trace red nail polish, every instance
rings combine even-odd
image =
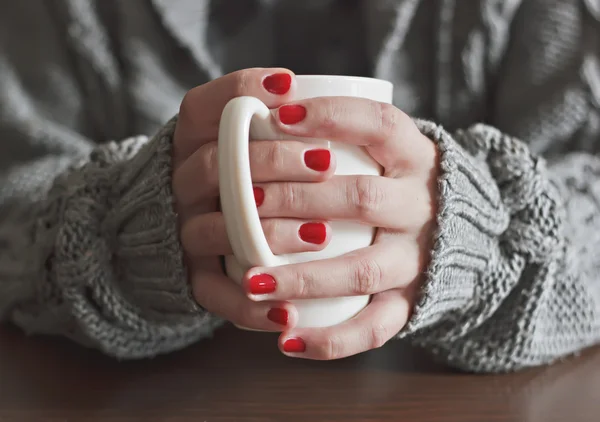
[[[327,235],[327,230],[325,224],[321,223],[306,223],[301,225],[299,229],[299,235],[302,240],[308,243],[317,244],[322,244],[325,242]]]
[[[248,287],[251,294],[258,295],[268,294],[274,292],[276,288],[276,283],[275,279],[271,276],[267,274],[257,274],[250,278]]]
[[[284,351],[290,353],[300,353],[305,352],[306,349],[306,345],[304,341],[300,338],[292,338],[288,339],[284,342],[283,347]]]
[[[286,326],[288,323],[289,316],[287,310],[279,308],[273,308],[268,311],[267,318],[271,321],[281,325]]]
[[[277,73],[279,74],[274,74],[267,77],[263,80],[263,87],[269,92],[273,94],[280,95],[287,93],[290,89],[292,81],[291,75],[286,73]]]
[[[253,191],[256,204],[257,207],[261,206],[264,201],[265,195],[264,191],[262,188],[258,187],[253,187]]]
[[[315,149],[306,151],[304,155],[304,159],[305,163],[310,169],[323,172],[329,169],[331,161],[331,152],[326,149]]]
[[[305,118],[307,113],[305,107],[300,105],[285,105],[280,107],[278,112],[280,121],[284,124],[288,125],[295,124],[301,121]]]

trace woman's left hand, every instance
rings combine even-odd
[[[281,131],[294,136],[325,139],[363,146],[384,169],[383,176],[336,176],[322,183],[271,183],[261,186],[266,194],[258,212],[261,217],[287,217],[326,220],[358,221],[378,228],[373,245],[336,258],[270,268],[253,268],[245,276],[244,285],[249,297],[254,300],[285,300],[363,295],[373,295],[370,304],[354,318],[338,325],[325,328],[287,328],[280,337],[280,348],[286,355],[325,360],[341,358],[382,346],[405,326],[411,314],[429,260],[435,226],[437,192],[438,156],[436,145],[420,132],[411,118],[394,106],[359,98],[337,97],[323,97],[295,102],[281,107],[274,112]]]

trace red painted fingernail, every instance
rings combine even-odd
[[[322,244],[325,242],[327,235],[327,230],[325,224],[321,223],[306,223],[301,225],[299,229],[299,235],[302,240],[308,243],[317,244]]]
[[[311,169],[317,171],[325,171],[329,169],[331,160],[331,152],[326,149],[316,149],[312,150],[305,151],[304,158],[305,164]]]
[[[249,290],[251,294],[258,295],[273,293],[276,288],[276,283],[275,279],[271,276],[267,274],[258,274],[251,277],[249,281]]]
[[[286,326],[288,323],[289,316],[287,310],[279,308],[271,308],[267,314],[267,318],[273,322],[282,325]]]
[[[266,90],[270,93],[278,95],[282,95],[286,93],[290,90],[292,79],[291,75],[286,73],[277,73],[279,74],[274,74],[267,77],[263,80],[263,85]]]
[[[306,349],[306,345],[304,341],[300,338],[292,338],[288,339],[284,342],[283,347],[284,351],[290,353],[300,353],[305,352]]]
[[[261,206],[264,201],[265,195],[264,191],[262,188],[258,187],[253,187],[253,191],[256,204],[257,207]]]
[[[295,124],[301,121],[305,118],[307,113],[305,107],[300,105],[285,105],[279,108],[279,118],[282,123],[288,125]]]

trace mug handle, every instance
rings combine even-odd
[[[270,124],[271,113],[268,107],[255,97],[243,96],[229,100],[222,113],[219,127],[218,142],[218,166],[221,209],[224,217],[227,235],[233,250],[233,254],[240,265],[246,270],[255,266],[264,266],[269,267],[283,265],[283,259],[273,254],[264,235],[254,197],[249,158],[250,126],[253,119],[261,119],[265,125]]]

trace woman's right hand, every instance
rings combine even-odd
[[[293,99],[295,88],[294,74],[286,69],[265,69],[257,68],[238,71],[192,89],[185,96],[181,104],[174,138],[173,155],[173,188],[180,225],[180,237],[185,252],[189,278],[195,298],[204,309],[238,325],[258,330],[279,331],[296,324],[297,314],[292,304],[283,302],[254,302],[249,299],[243,289],[224,274],[219,257],[232,254],[219,204],[217,148],[218,131],[221,114],[228,101],[238,96],[253,96],[261,100],[270,108],[275,108]],[[335,164],[332,156],[327,168],[312,169],[315,155],[323,158],[323,152],[310,153],[310,145],[294,141],[273,141],[255,140],[250,145],[251,170],[253,181],[262,185],[272,182],[317,182],[326,180],[333,175]],[[324,248],[329,241],[330,233],[327,223],[286,218],[262,218],[262,225],[268,242],[274,254],[314,251]],[[263,201],[264,190],[255,187],[257,206]],[[281,192],[283,204],[286,200],[286,192]]]

